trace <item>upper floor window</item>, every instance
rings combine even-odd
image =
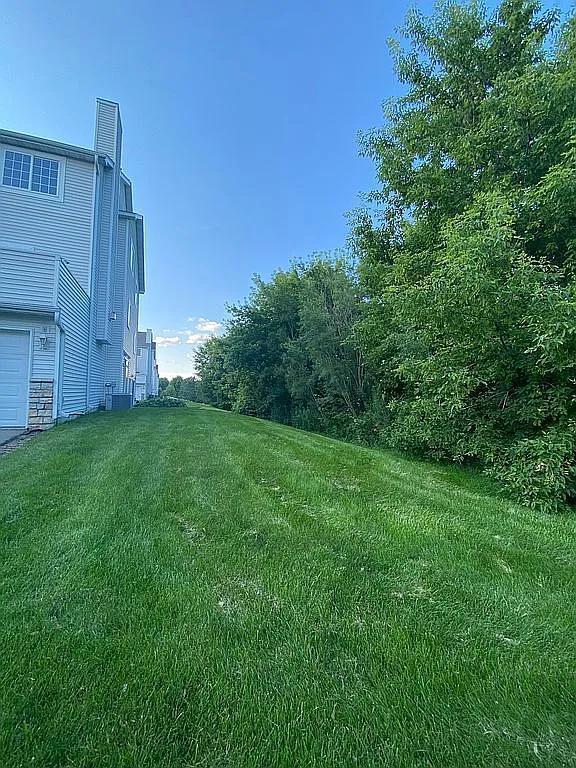
[[[53,195],[57,195],[59,164],[57,161],[40,157],[33,157],[31,188],[33,191],[37,191]]]
[[[25,154],[6,150],[5,154],[3,178],[3,184],[10,186],[28,189],[29,185],[31,164],[32,156]]]
[[[4,185],[42,193],[57,196],[58,192],[59,162],[48,158],[32,155],[10,150],[6,150],[4,154],[4,164],[2,181]]]

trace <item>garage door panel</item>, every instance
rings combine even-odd
[[[21,396],[22,394],[26,394],[27,387],[25,382],[23,383],[16,383],[6,382],[2,387],[2,398],[15,398]]]
[[[0,330],[0,427],[12,427],[27,426],[29,376],[29,358],[30,336],[27,332],[6,330]]]

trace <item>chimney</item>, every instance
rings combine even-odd
[[[119,105],[115,102],[97,98],[94,147],[95,151],[110,156],[119,167],[121,163],[122,133],[122,126],[120,116]]]

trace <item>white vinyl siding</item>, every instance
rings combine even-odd
[[[34,315],[9,313],[0,310],[0,328],[11,329],[22,329],[32,331],[32,366],[31,379],[53,381],[55,374],[55,365],[57,342],[57,329],[55,323],[49,318],[44,319]],[[45,343],[40,342],[42,337],[47,338]]]
[[[98,98],[97,105],[95,141],[95,148],[98,152],[105,153],[115,160],[121,141],[121,127],[119,117],[118,105],[113,102],[109,102]]]
[[[112,310],[117,317],[110,325],[110,343],[106,351],[106,380],[114,385],[114,393],[123,393],[123,385],[125,360],[123,351],[125,337],[127,333],[127,296],[126,292],[127,232],[130,222],[124,218],[120,218],[118,225],[118,233],[112,273]]]
[[[124,334],[123,345],[124,353],[129,359],[130,376],[134,376],[136,372],[136,341],[138,330],[139,302],[138,286],[136,270],[137,266],[134,243],[135,233],[135,223],[131,220],[125,220],[127,242],[126,255],[124,264],[125,274],[125,294],[127,323]]]
[[[96,337],[101,340],[110,341],[110,316],[112,301],[111,297],[112,289],[110,284],[111,270],[111,251],[114,232],[114,194],[115,174],[114,170],[102,168],[100,172],[99,183],[99,217],[97,230],[97,243],[94,296],[96,310],[95,314],[96,330]]]
[[[0,140],[0,311],[12,320],[11,307],[20,308],[16,322],[28,324],[33,331],[33,379],[58,380],[55,389],[60,414],[72,415],[104,404],[107,383],[115,383],[115,393],[123,392],[123,365],[126,353],[131,375],[135,374],[134,336],[137,331],[139,288],[134,278],[135,262],[131,265],[130,239],[135,241],[134,222],[119,212],[126,208],[132,209],[130,183],[121,173],[122,128],[117,104],[98,99],[94,148],[100,157],[94,159],[83,150],[6,132]],[[10,155],[8,186],[2,184],[4,152],[21,153],[16,164]],[[57,310],[58,329],[53,321],[45,334],[50,310]],[[40,348],[38,341],[41,334],[48,339]],[[34,309],[44,314],[23,315]]]
[[[61,411],[65,416],[83,412],[88,409],[87,398],[87,384],[89,344],[89,299],[68,268],[62,263],[59,282],[58,303],[61,309],[60,316],[63,350],[62,356],[61,387],[62,398],[61,403]]]
[[[16,308],[54,308],[56,300],[57,271],[59,260],[54,257],[43,254],[28,252],[19,252],[0,249],[0,305]]]
[[[0,242],[15,248],[22,247],[62,257],[67,261],[70,269],[86,292],[90,289],[90,278],[94,166],[90,163],[67,158],[65,162],[65,173],[62,168],[65,161],[61,158],[61,198],[0,185]]]

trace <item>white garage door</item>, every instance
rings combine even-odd
[[[29,376],[29,349],[30,337],[27,332],[6,330],[0,330],[0,427],[25,427],[27,423]]]

